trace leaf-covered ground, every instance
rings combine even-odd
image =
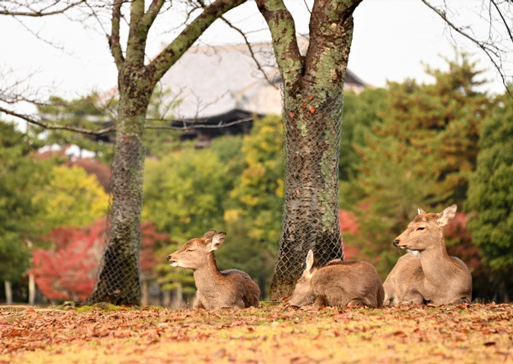
[[[275,306],[239,311],[225,311],[213,312],[148,308],[140,310],[126,309],[107,311],[97,309],[87,312],[78,312],[74,310],[0,309],[0,363],[32,364],[69,363],[241,363],[419,363],[513,363],[513,304],[474,304],[469,306],[422,307],[416,306],[379,309],[349,309],[325,308],[318,311],[306,309],[297,310],[280,306]]]

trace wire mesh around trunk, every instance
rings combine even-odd
[[[331,98],[326,92],[325,99],[318,108],[313,107],[312,97],[304,96],[290,105],[284,102],[285,160],[285,190],[282,232],[279,253],[270,294],[272,300],[277,300],[291,294],[297,280],[302,274],[308,250],[313,249],[319,265],[322,266],[334,259],[343,259],[343,247],[338,218],[338,165],[343,106],[343,96],[341,92],[333,92]]]
[[[140,263],[141,229],[140,219],[142,207],[143,185],[143,175],[145,150],[137,137],[118,137],[116,149],[112,166],[111,191],[107,224],[106,243],[100,264],[98,281],[91,296],[87,299],[87,303],[107,302],[115,304],[140,305],[141,293],[141,270]]]

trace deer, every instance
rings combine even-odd
[[[432,304],[436,305],[449,304],[470,304],[472,293],[472,277],[466,264],[456,257],[448,256],[442,228],[453,219],[456,213],[457,205],[453,204],[439,213],[427,213],[419,207],[418,214],[409,224],[405,231],[393,241],[393,245],[400,249],[418,252],[420,257],[410,254],[403,255],[398,261],[386,279],[384,284],[385,296],[384,305],[413,304]]]
[[[214,253],[223,243],[226,236],[226,232],[218,232],[212,230],[205,233],[202,238],[195,238],[187,241],[183,247],[166,257],[171,267],[179,267],[187,269],[192,269],[197,290],[197,300],[193,309],[217,310],[222,309],[242,309],[250,307],[259,307],[260,290],[258,286],[245,271],[234,269],[218,271]]]
[[[364,261],[344,261],[340,259],[336,259],[329,262],[324,267],[318,267],[313,251],[309,250],[306,260],[306,267],[297,283],[289,301],[290,306],[299,307],[313,304],[315,309],[324,306],[365,306],[375,308],[382,307],[384,296],[383,286],[376,270],[371,264]]]

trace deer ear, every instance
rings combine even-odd
[[[418,208],[418,215],[422,215],[427,214],[422,208]]]
[[[438,219],[438,223],[440,226],[444,226],[448,224],[455,216],[457,209],[457,205],[453,204],[437,215]]]
[[[307,255],[306,262],[306,271],[310,273],[311,275],[316,269],[316,262],[313,250],[310,249]]]
[[[210,244],[210,251],[212,251],[216,250],[222,245],[224,241],[226,236],[226,232],[220,232],[214,235]]]
[[[212,238],[216,233],[216,231],[215,230],[211,230],[207,232],[206,232],[203,237],[203,239],[207,239],[207,240]]]

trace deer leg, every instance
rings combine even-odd
[[[193,308],[196,309],[205,309],[205,308],[203,304],[200,299],[198,299],[195,304]]]
[[[449,304],[469,304],[471,303],[469,299],[465,297],[461,297],[463,298],[457,298],[450,301]]]
[[[422,305],[424,302],[424,298],[422,294],[415,288],[410,288],[404,295],[400,303],[401,304],[409,304]]]
[[[322,306],[326,306],[327,303],[324,297],[325,296],[319,295],[316,299],[313,307],[316,309],[320,308]]]
[[[353,299],[349,301],[347,305],[349,307],[357,307],[368,306],[360,299]]]

